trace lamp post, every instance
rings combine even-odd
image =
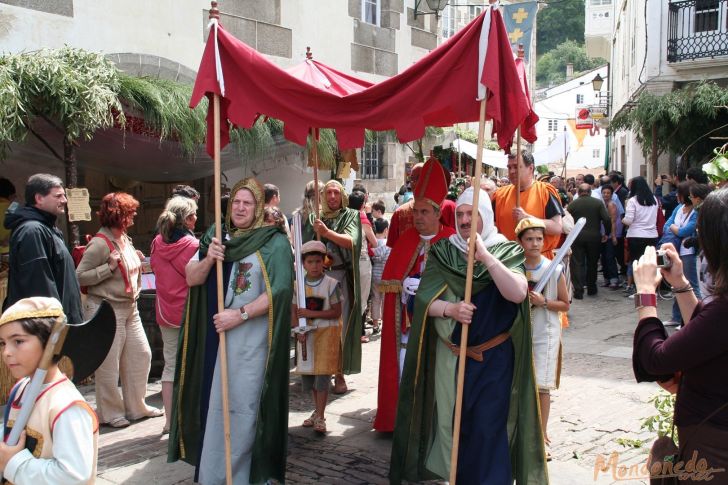
[[[418,15],[434,15],[439,18],[439,12],[445,8],[449,2],[449,0],[425,0],[426,3],[431,12],[423,12],[419,11],[419,7],[423,0],[415,0],[415,6],[413,15],[416,20]]]
[[[609,118],[610,110],[610,93],[608,87],[606,91],[602,92],[604,80],[598,72],[592,81],[593,90],[598,97],[598,110],[603,118]],[[604,166],[605,170],[609,170],[611,150],[611,133],[607,133],[605,141],[605,157]],[[607,64],[607,80],[609,77],[609,64]],[[592,110],[592,118],[594,119],[596,110]]]

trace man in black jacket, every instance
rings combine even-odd
[[[70,323],[82,323],[80,291],[72,258],[65,244],[62,233],[56,226],[57,217],[64,215],[67,201],[63,184],[60,178],[49,174],[34,174],[28,180],[25,191],[25,206],[6,216],[4,226],[11,230],[9,263],[8,294],[3,306],[5,308],[24,298],[36,296],[54,297],[60,301]]]

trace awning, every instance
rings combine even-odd
[[[493,168],[506,169],[508,160],[507,155],[503,152],[483,149],[482,156],[483,154],[482,163],[484,164],[493,167]],[[477,161],[477,145],[473,143],[460,139],[456,139],[452,143],[453,148],[458,151],[466,154]]]

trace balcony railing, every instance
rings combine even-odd
[[[668,62],[675,62],[705,58],[711,58],[728,55],[728,0],[681,0],[669,2],[669,12],[667,58]]]

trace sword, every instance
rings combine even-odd
[[[574,227],[565,240],[561,248],[558,250],[556,255],[533,290],[536,293],[541,293],[552,276],[558,265],[564,258],[580,232],[586,224],[586,219],[582,216],[576,223]]]
[[[294,246],[295,268],[297,293],[296,294],[297,304],[298,308],[306,308],[305,286],[301,252],[302,228],[301,216],[300,212],[296,212],[293,217],[293,232]],[[298,326],[292,330],[293,334],[302,336],[301,343],[301,356],[303,361],[307,360],[306,334],[311,331],[315,330],[315,326],[309,326],[305,317],[298,318]]]

